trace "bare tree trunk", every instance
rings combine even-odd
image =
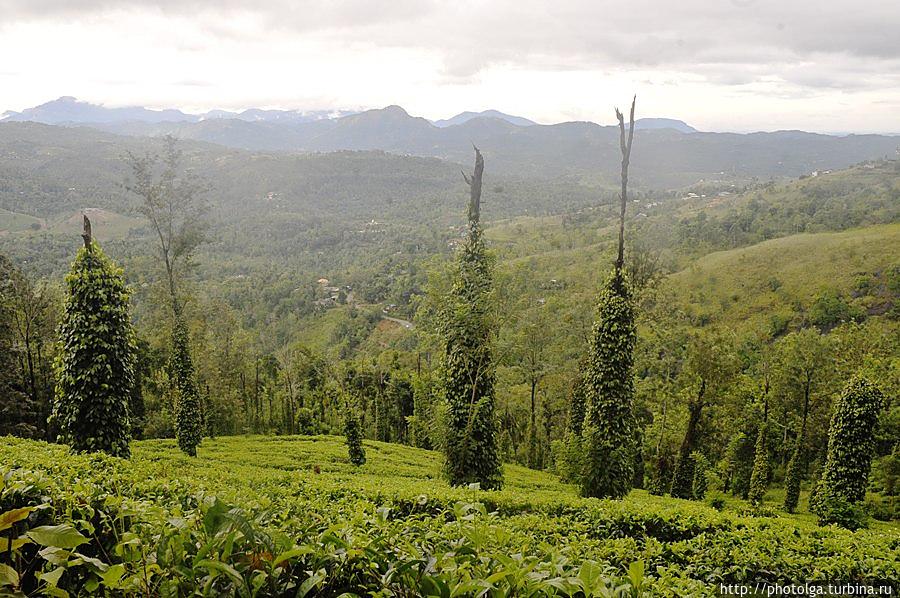
[[[615,266],[616,272],[620,273],[624,264],[624,231],[625,217],[627,202],[627,192],[628,172],[634,132],[634,118],[636,99],[636,95],[633,100],[630,112],[629,128],[626,137],[624,115],[616,108],[616,116],[619,123],[620,131],[620,147],[622,155],[621,170],[621,195],[619,231],[617,260]]]

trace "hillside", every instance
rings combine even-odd
[[[245,595],[249,587],[264,585],[273,596],[301,588],[326,595],[365,594],[374,589],[446,595],[493,589],[512,595],[552,592],[562,595],[604,596],[619,584],[638,592],[701,596],[718,596],[719,584],[758,579],[791,582],[797,575],[848,580],[875,579],[897,583],[898,530],[890,525],[853,533],[835,528],[819,529],[800,516],[742,516],[737,503],[722,513],[699,503],[653,497],[637,490],[622,502],[577,498],[571,488],[542,473],[506,465],[507,485],[499,492],[449,488],[440,478],[436,453],[378,442],[366,442],[367,463],[358,469],[347,463],[342,439],[322,436],[238,437],[205,440],[196,460],[180,455],[173,441],[138,442],[131,460],[67,454],[66,447],[5,438],[0,443],[0,473],[5,481],[3,514],[14,521],[19,508],[32,515],[16,529],[26,540],[11,550],[29,555],[38,566],[46,559],[65,564],[54,577],[45,575],[44,581],[63,589],[90,582],[111,592],[166,591],[171,588],[205,587],[207,593]],[[98,515],[92,524],[81,515],[85,504]],[[27,567],[20,581],[26,586],[37,582]],[[48,547],[36,558],[36,545]]]
[[[521,127],[500,119],[475,118],[454,126],[438,127],[421,118],[411,116],[397,105],[337,119],[295,124],[251,123],[229,120],[133,126],[124,129],[116,126],[100,126],[112,132],[153,136],[167,133],[247,150],[314,151],[359,150],[378,149],[395,153],[434,157],[462,163],[470,158],[472,143],[481,148],[497,173],[536,177],[580,176],[595,177],[599,172],[607,184],[615,182],[618,146],[618,129],[587,122],[577,122]],[[651,127],[637,130],[633,160],[634,184],[645,188],[662,189],[682,187],[706,179],[746,180],[755,178],[794,177],[817,170],[842,168],[866,160],[895,156],[900,141],[895,137],[868,135],[839,137],[792,131],[744,134],[722,133],[687,133],[670,128]]]
[[[817,296],[830,292],[837,293],[857,305],[868,315],[884,314],[899,297],[884,288],[893,267],[900,276],[900,223],[859,229],[836,233],[803,234],[772,240],[744,248],[713,253],[701,258],[688,268],[668,277],[672,291],[691,320],[698,322],[721,323],[730,327],[766,329],[773,322],[785,327],[799,327]],[[872,281],[872,285],[862,286],[860,281]]]

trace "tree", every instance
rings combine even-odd
[[[827,347],[826,342],[818,332],[812,329],[807,329],[792,333],[783,338],[778,347],[778,383],[782,392],[795,401],[799,398],[801,403],[801,421],[785,477],[785,497],[783,505],[788,512],[794,512],[799,501],[800,485],[806,468],[805,451],[808,418],[813,400],[817,398],[818,391],[826,382],[826,369],[831,359]]]
[[[365,450],[362,445],[362,432],[358,412],[358,408],[349,401],[347,401],[344,420],[344,428],[345,438],[348,449],[348,455],[351,463],[357,466],[365,465],[366,459]]]
[[[516,367],[522,374],[530,389],[530,418],[528,432],[528,444],[527,465],[532,468],[538,468],[540,464],[537,433],[537,410],[536,395],[538,386],[547,373],[546,352],[549,344],[548,331],[549,325],[545,317],[543,306],[537,305],[534,310],[530,312],[519,333],[516,345],[517,351],[513,354]]]
[[[11,434],[28,437],[36,436],[37,427],[32,416],[35,406],[26,391],[19,373],[20,360],[15,341],[15,278],[19,274],[5,256],[0,255],[0,435]]]
[[[448,407],[448,423],[445,447],[445,472],[451,485],[479,483],[483,489],[495,489],[503,485],[494,408],[494,381],[493,340],[494,330],[491,305],[493,287],[491,265],[486,254],[480,220],[480,204],[484,162],[481,152],[476,148],[475,170],[471,176],[463,175],[471,190],[468,211],[468,235],[459,258],[454,281],[442,320],[443,364],[443,388]]]
[[[188,329],[183,317],[179,313],[176,317],[173,330],[172,345],[172,354],[169,366],[171,375],[174,381],[174,402],[175,432],[178,445],[181,450],[190,456],[196,456],[196,450],[202,439],[203,424],[201,410],[200,395],[195,382],[195,372],[188,345]]]
[[[695,452],[690,455],[694,466],[694,470],[692,484],[692,497],[696,500],[702,500],[706,494],[708,486],[708,475],[709,463],[705,456],[699,452]]]
[[[630,490],[633,479],[633,459],[636,424],[633,411],[634,393],[633,367],[636,336],[634,310],[630,286],[624,270],[624,229],[627,200],[628,169],[633,139],[635,102],[633,100],[627,134],[623,115],[617,108],[616,115],[619,122],[622,160],[618,250],[614,270],[605,283],[598,296],[596,317],[590,340],[588,366],[585,375],[587,394],[585,422],[583,430],[584,448],[584,469],[581,481],[581,491],[584,496],[622,498]]]
[[[578,370],[569,390],[569,409],[565,433],[557,462],[557,471],[564,482],[579,483],[584,469],[583,457],[582,434],[585,418],[586,387],[584,373],[586,366],[586,362],[583,358],[579,365]]]
[[[751,505],[756,506],[760,505],[766,492],[768,485],[768,479],[770,468],[767,439],[768,427],[768,422],[764,419],[759,429],[755,445],[755,449],[753,467],[750,480],[750,487],[748,498]]]
[[[130,436],[128,405],[134,382],[135,337],[129,314],[129,295],[121,269],[105,256],[97,243],[92,240],[89,220],[85,216],[84,247],[79,250],[66,278],[65,308],[59,330],[61,352],[57,361],[57,388],[51,416],[52,423],[59,431],[58,441],[66,443],[75,451],[102,451],[115,456],[128,457]]]
[[[875,438],[874,434],[880,413],[886,403],[884,395],[880,389],[863,377],[853,377],[844,390],[835,407],[831,421],[827,456],[821,483],[824,492],[841,498],[852,504],[864,500],[872,460],[875,450]]]
[[[693,494],[694,462],[691,455],[698,447],[701,418],[705,408],[718,404],[723,398],[723,389],[731,380],[736,372],[737,366],[733,340],[730,335],[719,331],[708,331],[704,330],[696,334],[689,344],[688,356],[684,368],[683,374],[687,381],[688,403],[688,421],[679,451],[678,459],[672,481],[671,492],[672,496],[683,498],[691,498]]]
[[[206,187],[194,176],[182,169],[183,156],[174,137],[166,136],[163,157],[148,155],[141,157],[129,153],[128,161],[132,169],[132,179],[126,187],[141,198],[140,211],[150,222],[156,237],[158,254],[163,269],[173,317],[172,336],[171,374],[175,382],[175,429],[180,449],[194,457],[202,436],[202,426],[199,395],[190,348],[189,334],[183,311],[183,299],[180,288],[183,276],[192,265],[193,252],[204,241],[206,204],[200,198]]]

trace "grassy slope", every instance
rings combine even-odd
[[[0,234],[29,230],[32,225],[42,226],[42,220],[33,216],[13,212],[0,208]]]
[[[807,309],[817,294],[825,290],[834,290],[847,294],[857,275],[879,272],[897,263],[900,255],[900,223],[833,233],[805,234],[776,239],[745,248],[713,253],[700,259],[691,267],[669,277],[672,289],[684,308],[690,313],[707,313],[714,321],[742,327],[760,326],[774,314],[794,315],[798,306]]]

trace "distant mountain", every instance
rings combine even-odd
[[[644,118],[635,120],[635,130],[668,129],[672,129],[684,133],[694,133],[699,132],[695,128],[680,120],[665,118]]]
[[[141,107],[129,107],[111,108],[80,101],[70,96],[63,96],[58,99],[18,112],[8,111],[4,113],[2,121],[31,121],[49,124],[97,123],[104,124],[138,121],[152,123],[158,123],[172,121],[197,121],[200,117],[187,114],[175,109],[153,110]]]
[[[475,118],[491,118],[503,120],[517,126],[530,126],[538,124],[526,118],[506,114],[496,110],[486,110],[479,112],[465,111],[451,118],[434,121],[433,124],[438,127],[446,127],[463,124]]]
[[[19,112],[7,111],[0,120],[10,122],[32,121],[45,124],[110,125],[133,123],[158,124],[169,123],[196,123],[207,120],[226,119],[233,119],[251,122],[281,122],[300,123],[347,116],[355,113],[350,111],[321,110],[317,111],[273,110],[253,108],[238,112],[222,110],[214,110],[200,114],[189,114],[176,109],[153,110],[142,107],[107,107],[78,100],[70,96],[64,96],[57,99]]]

